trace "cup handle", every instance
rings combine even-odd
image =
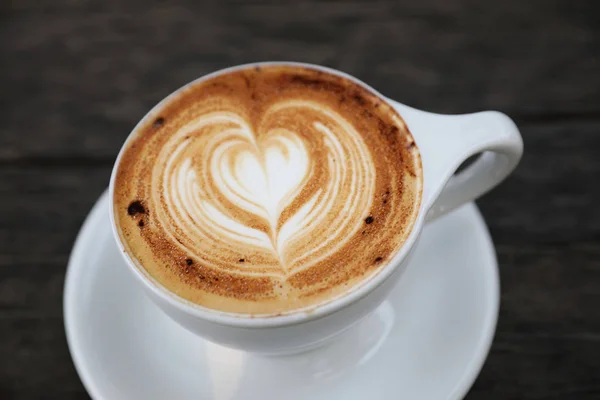
[[[405,121],[415,140],[421,155],[424,176],[423,199],[424,210],[428,210],[426,220],[430,221],[443,215],[465,203],[474,200],[494,187],[507,177],[517,165],[523,153],[523,141],[518,129],[513,121],[505,114],[495,111],[489,111],[460,115],[443,115],[426,112],[393,102],[393,104]],[[457,168],[470,157],[482,153],[474,163],[455,175]]]

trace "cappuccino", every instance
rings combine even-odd
[[[420,156],[413,139],[401,117],[386,101],[356,81],[318,69],[276,64],[230,70],[193,82],[164,101],[138,126],[122,150],[115,177],[113,205],[118,234],[130,258],[169,291],[203,307],[236,314],[274,315],[307,309],[331,301],[372,277],[397,253],[413,227],[421,200],[422,176]]]

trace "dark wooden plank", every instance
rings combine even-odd
[[[62,307],[62,294],[65,270],[71,246],[84,217],[107,184],[110,167],[76,168],[54,167],[22,168],[0,168],[0,244],[0,361],[0,399],[32,399],[49,398],[84,399],[88,397],[75,371],[68,351],[64,331]]]
[[[567,399],[600,399],[600,386],[597,379],[600,355],[598,340],[573,340],[569,338],[528,335],[520,335],[499,333],[496,337],[492,351],[480,375],[466,399],[512,399],[516,400]]]
[[[600,291],[598,285],[600,281],[600,248],[596,242],[585,243],[545,244],[530,244],[520,241],[516,243],[497,246],[502,284],[502,305],[498,330],[502,334],[529,335],[552,338],[559,340],[588,341],[600,346]]]
[[[514,244],[533,245],[541,243],[563,245],[580,242],[591,242],[600,240],[600,195],[596,183],[600,173],[600,159],[597,152],[600,147],[600,123],[557,123],[522,127],[525,149],[523,160],[510,178],[488,195],[483,197],[478,203],[485,215],[490,216],[488,222],[497,244]]]
[[[529,399],[600,399],[600,383],[597,378],[600,367],[600,291],[597,286],[600,279],[600,248],[594,243],[562,246],[515,244],[498,247],[502,285],[501,310],[497,333],[489,357],[481,374],[468,398]]]
[[[50,168],[44,167],[27,169],[8,167],[3,167],[0,171],[0,210],[0,267],[5,273],[2,277],[10,276],[14,271],[9,267],[15,263],[55,261],[64,265],[77,232],[85,216],[99,195],[108,185],[110,167]]]
[[[225,66],[259,60],[287,59],[324,64],[352,73],[399,101],[432,111],[456,113],[498,108],[528,123],[559,118],[600,120],[600,24],[594,23],[594,16],[599,14],[600,2],[505,1],[493,8],[475,1],[428,0],[416,2],[379,1],[323,2],[316,1],[212,3],[199,7],[165,4],[149,7],[139,2],[49,2],[39,9],[36,2],[15,0],[0,22],[0,49],[4,56],[0,68],[1,102],[0,113],[0,160],[57,156],[90,158],[110,162],[124,137],[150,107],[174,89],[199,76]]]
[[[75,371],[67,346],[61,309],[62,285],[64,278],[64,266],[45,264],[34,267],[29,264],[14,264],[13,267],[21,270],[18,274],[7,279],[3,277],[0,281],[0,356],[3,360],[0,364],[0,395],[2,399],[36,399],[49,398],[72,399],[88,397]],[[5,310],[7,301],[13,310]],[[20,309],[15,308],[15,301],[21,305]],[[44,283],[42,277],[50,280]],[[35,274],[36,278],[30,279]]]

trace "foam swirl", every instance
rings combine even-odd
[[[214,268],[222,268],[230,254],[253,254],[263,260],[258,271],[249,264],[238,263],[236,267],[246,273],[265,273],[265,263],[270,274],[286,275],[311,266],[341,248],[362,227],[362,219],[352,218],[370,207],[375,185],[375,170],[370,151],[355,128],[340,115],[314,102],[293,100],[275,104],[266,110],[261,131],[255,132],[244,118],[232,113],[215,112],[200,116],[184,126],[165,144],[158,158],[165,161],[164,167],[157,167],[153,173],[154,203],[165,205],[158,209],[158,219],[169,235],[184,251]],[[302,114],[303,137],[283,126],[270,122],[289,119]]]
[[[412,138],[402,120],[391,107],[366,89],[344,78],[300,67],[271,67],[258,70],[243,70],[222,75],[190,86],[157,110],[125,148],[119,163],[115,187],[115,215],[125,247],[135,261],[160,283],[175,293],[201,305],[231,312],[263,314],[293,311],[329,300],[377,272],[398,249],[410,231],[419,205],[421,192],[420,159]]]

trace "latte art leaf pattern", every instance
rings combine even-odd
[[[240,314],[267,315],[291,312],[327,302],[376,275],[399,249],[412,228],[420,204],[421,188],[420,157],[411,135],[397,112],[378,96],[351,80],[310,68],[287,66],[268,66],[228,72],[190,85],[157,107],[138,128],[121,153],[115,178],[113,206],[119,236],[129,257],[158,283],[175,294],[204,307]]]
[[[271,258],[271,273],[285,275],[299,267],[307,268],[334,252],[361,228],[362,221],[351,216],[370,208],[375,184],[375,173],[372,157],[361,136],[343,117],[312,102],[291,100],[274,106],[265,112],[265,119],[277,120],[298,113],[314,115],[304,131],[308,139],[283,126],[274,127],[268,131],[255,133],[243,117],[230,113],[213,113],[197,118],[186,125],[164,145],[159,158],[166,160],[165,168],[157,170],[153,181],[161,185],[152,191],[155,196],[164,196],[165,210],[159,210],[158,219],[174,238],[180,235],[185,238],[179,245],[187,252],[217,268],[222,263],[207,259],[200,243],[207,243],[223,251],[210,251],[216,256],[227,251],[244,252],[251,247],[265,259]],[[314,171],[318,168],[324,171],[326,186],[316,182]],[[318,155],[309,151],[319,147]],[[304,190],[311,183],[314,190]],[[307,194],[299,200],[303,189]],[[246,271],[253,267],[244,264]],[[295,199],[297,204],[291,209]]]

